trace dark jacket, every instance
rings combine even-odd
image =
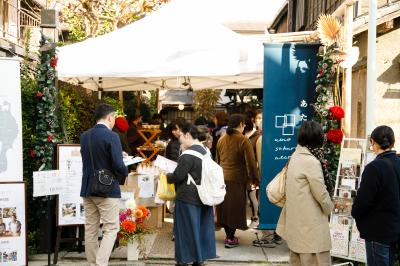
[[[89,133],[91,133],[92,151],[95,170],[106,169],[112,171],[115,175],[119,175],[125,177],[129,174],[127,168],[124,164],[122,157],[122,150],[120,140],[118,134],[108,129],[105,125],[98,124],[91,129],[83,133],[80,138],[82,162],[83,162],[83,173],[80,197],[87,197],[91,196],[90,191],[91,183],[94,177],[89,150]],[[109,196],[111,198],[120,198],[121,196],[119,184],[118,180],[114,180],[113,185],[113,189]]]
[[[178,139],[174,138],[172,138],[168,144],[166,148],[165,156],[169,159],[174,161],[177,162],[180,154],[180,143]]]
[[[396,168],[397,173],[400,173],[400,159],[396,157],[395,151],[389,151],[381,154],[374,160],[366,166],[363,172],[360,186],[353,204],[352,211],[352,216],[356,219],[357,228],[359,229],[361,238],[366,240],[389,244],[397,240],[400,233],[400,188],[399,181],[392,166]],[[393,166],[388,163],[387,160],[389,160],[393,163]]]
[[[201,201],[198,194],[197,189],[193,184],[187,185],[188,172],[190,173],[194,180],[197,185],[199,185],[201,180],[202,168],[202,160],[199,158],[189,154],[183,154],[179,157],[177,166],[174,172],[167,175],[168,183],[175,183],[176,195],[176,200],[180,200],[189,203],[197,205],[202,205]],[[193,145],[187,149],[193,150],[199,152],[204,155],[207,153],[204,147],[200,145]]]

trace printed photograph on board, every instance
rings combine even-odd
[[[62,216],[65,217],[76,217],[76,203],[66,203],[62,205]]]

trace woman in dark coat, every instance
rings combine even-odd
[[[365,239],[367,260],[369,266],[390,266],[394,265],[395,248],[396,243],[400,238],[400,159],[396,157],[396,152],[392,150],[395,140],[393,130],[387,126],[379,126],[372,131],[371,138],[371,148],[378,157],[366,166],[363,172],[360,185],[352,209],[352,215],[355,219],[361,238]]]
[[[174,172],[167,175],[167,179],[169,183],[175,183],[176,193],[174,216],[175,255],[176,265],[188,265],[188,263],[194,263],[191,265],[204,265],[205,260],[216,258],[216,253],[214,219],[213,207],[205,205],[201,202],[195,185],[191,183],[187,184],[188,174],[192,176],[196,184],[200,184],[201,180],[202,164],[202,160],[194,155],[188,154],[183,154],[179,157],[177,166]],[[206,150],[198,138],[200,134],[196,126],[187,123],[182,126],[180,140],[183,149],[193,150],[204,155],[206,154]]]
[[[247,230],[246,207],[246,201],[247,183],[252,182],[250,183],[259,184],[259,177],[253,148],[249,140],[242,134],[245,126],[245,120],[243,116],[239,114],[235,114],[230,117],[226,133],[218,142],[217,147],[216,160],[223,169],[227,192],[223,203],[217,206],[217,221],[219,225],[224,227],[226,234],[225,247],[230,248],[238,246],[239,242],[235,235],[236,229]]]
[[[179,138],[181,134],[180,128],[177,123],[173,122],[167,126],[168,135],[170,140],[166,148],[165,154],[166,158],[167,158],[176,162],[177,162],[180,154],[180,145]]]

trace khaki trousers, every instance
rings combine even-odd
[[[317,253],[296,253],[290,250],[289,260],[289,264],[293,266],[331,266],[331,260],[330,251],[323,252]]]
[[[84,197],[83,200],[85,211],[85,253],[90,266],[107,266],[115,241],[119,228],[119,198]],[[104,227],[102,227],[103,235],[99,248],[98,236],[100,224],[100,218]]]

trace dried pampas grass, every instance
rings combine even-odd
[[[328,46],[336,42],[340,42],[340,37],[342,25],[341,24],[335,16],[331,15],[321,15],[318,20],[317,25],[317,31],[320,39],[323,44]]]

